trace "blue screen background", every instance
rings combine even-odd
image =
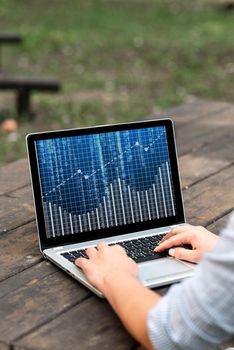
[[[176,211],[174,191],[172,182],[170,161],[165,126],[147,128],[68,137],[36,141],[36,148],[40,178],[47,237],[75,234],[106,228],[157,219],[175,215]]]

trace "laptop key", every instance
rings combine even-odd
[[[62,253],[61,255],[68,260],[73,263],[75,260],[76,259],[72,254],[68,253]]]
[[[149,236],[140,238],[127,241],[118,242],[116,243],[122,246],[125,250],[128,256],[138,263],[139,262],[147,261],[155,259],[159,259],[168,255],[167,252],[164,252],[159,254],[154,252],[154,249],[159,243],[165,234],[159,234],[161,235]],[[77,250],[64,253],[61,254],[63,257],[73,263],[74,263],[77,258],[80,257],[88,258],[85,249],[80,249],[82,250]],[[110,246],[114,246],[114,243],[111,243]]]

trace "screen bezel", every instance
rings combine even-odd
[[[35,208],[40,245],[42,250],[63,245],[82,242],[97,239],[146,230],[184,223],[185,220],[182,195],[180,181],[177,158],[173,121],[168,118],[166,119],[149,120],[138,122],[134,122],[83,128],[43,132],[30,134],[26,136],[29,162],[31,173],[32,186],[34,199]],[[39,171],[36,150],[36,146],[35,142],[41,140],[65,137],[119,131],[136,129],[154,127],[158,126],[165,126],[172,172],[172,179],[175,193],[175,197],[177,212],[176,216],[152,220],[147,222],[135,223],[88,232],[84,232],[82,236],[79,234],[75,235],[47,238],[43,209]]]

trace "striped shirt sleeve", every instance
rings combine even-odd
[[[228,339],[234,332],[234,300],[233,296],[234,286],[234,213],[228,225],[224,231],[220,240],[213,251],[206,254],[196,270],[194,276],[186,280],[179,284],[172,286],[169,291],[150,311],[148,317],[148,331],[150,339],[154,349],[161,350],[188,349],[195,350],[219,349],[219,345]]]

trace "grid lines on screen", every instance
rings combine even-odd
[[[176,215],[176,207],[166,133],[166,128],[162,126],[138,129],[56,138],[36,141],[36,148],[46,229],[47,238],[69,235],[78,234],[119,226],[174,216]]]

